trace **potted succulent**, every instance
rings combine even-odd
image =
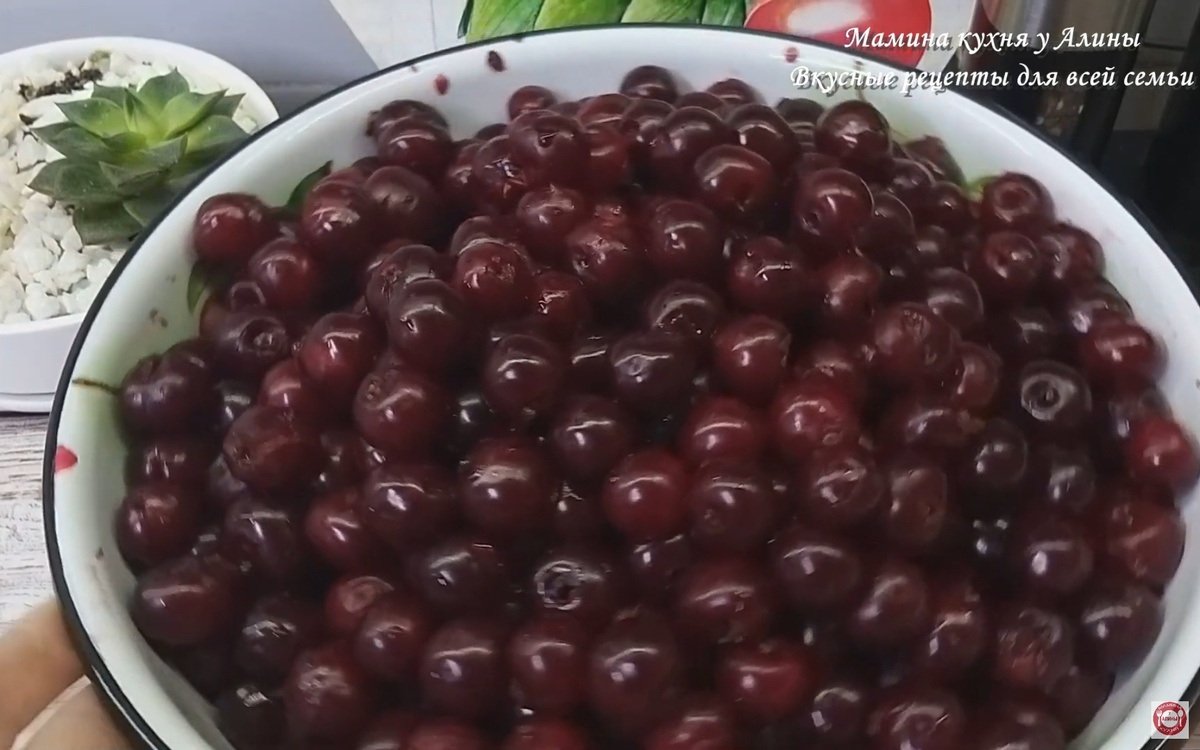
[[[261,88],[237,68],[206,53],[171,43],[140,39],[98,38],[58,42],[0,55],[0,356],[15,366],[0,374],[0,409],[47,409],[64,356],[83,312],[134,237],[199,174],[253,132],[277,118],[277,112]]]

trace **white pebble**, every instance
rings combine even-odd
[[[12,273],[0,274],[0,315],[6,315],[17,312],[21,308],[24,294],[24,289],[20,281]]]
[[[22,312],[15,312],[7,315],[3,318],[3,323],[8,324],[12,324],[29,322],[32,320],[28,313]]]
[[[62,312],[61,302],[55,297],[50,295],[45,287],[37,283],[30,283],[25,286],[25,308],[33,320],[40,320],[52,317]]]

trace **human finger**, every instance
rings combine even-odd
[[[129,750],[130,744],[115,728],[92,687],[89,683],[85,688],[76,692],[56,707],[27,740],[21,750]]]
[[[57,602],[51,601],[38,606],[0,637],[0,677],[4,683],[4,691],[0,701],[0,748],[9,748],[18,734],[60,695],[83,675],[83,667],[73,648]]]

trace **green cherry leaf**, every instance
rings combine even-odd
[[[208,117],[187,134],[187,154],[212,161],[246,139],[249,135],[229,117],[217,115]]]
[[[239,107],[244,97],[243,93],[223,96],[214,106],[210,114],[215,115],[223,115],[232,118]]]
[[[207,94],[200,94],[188,91],[180,94],[169,101],[162,111],[162,118],[166,125],[166,138],[175,137],[188,132],[203,122],[225,95],[224,90]]]
[[[201,261],[193,265],[187,283],[186,296],[187,306],[190,313],[194,313],[207,292],[224,282],[220,270]]]
[[[110,204],[94,204],[76,207],[73,211],[73,221],[83,243],[87,245],[101,245],[131,240],[140,230],[141,226],[124,208],[119,202]]]
[[[144,135],[149,142],[156,142],[162,138],[165,130],[164,121],[154,109],[135,92],[131,92],[126,100],[125,114],[128,127],[130,131]]]
[[[64,122],[34,129],[32,132],[37,139],[64,156],[86,160],[98,160],[111,156],[111,150],[106,141],[69,122]]]
[[[176,196],[174,192],[164,187],[124,201],[124,209],[130,215],[144,228],[148,226],[162,214],[170,205]]]
[[[68,159],[63,159],[47,163],[29,184],[31,190],[70,204],[105,203],[112,201],[112,185],[101,169],[99,163]]]
[[[137,96],[154,111],[160,111],[164,109],[168,102],[180,94],[189,91],[189,85],[186,79],[176,69],[172,69],[169,73],[149,79],[138,89]]]
[[[989,183],[996,179],[997,175],[988,175],[977,178],[967,184],[965,190],[968,196],[977,199],[981,196],[983,191]]]
[[[90,98],[81,100],[62,102],[58,106],[68,121],[99,137],[111,137],[127,130],[126,110],[109,99]]]
[[[301,179],[291,193],[285,205],[285,211],[290,215],[294,216],[298,214],[305,198],[308,193],[320,180],[332,172],[332,161],[328,161]]]

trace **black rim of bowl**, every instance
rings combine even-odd
[[[604,24],[540,30],[464,44],[403,61],[337,87],[252,134],[239,148],[219,160],[186,191],[180,194],[140,236],[120,260],[87,311],[67,357],[56,392],[49,419],[44,450],[42,478],[43,523],[53,585],[74,643],[85,658],[88,675],[121,728],[152,750],[174,750],[155,733],[117,683],[83,625],[63,575],[61,551],[55,531],[54,460],[64,400],[80,351],[98,313],[127,265],[165,217],[194,190],[200,187],[215,170],[239,155],[244,148],[273,132],[277,127],[358,86],[399,70],[467,51],[527,38],[624,28],[618,25]],[[955,88],[953,93],[1018,126],[1068,159],[1113,197],[1135,219],[1162,250],[1194,296],[1200,301],[1199,289],[1161,233],[1138,206],[1115,189],[1103,176],[1031,125],[990,102]],[[903,73],[916,72],[917,68],[869,57],[831,43],[772,32],[741,28],[659,23],[645,23],[627,27],[659,30],[669,33],[686,33],[696,29],[775,40],[784,44],[802,44],[845,54]],[[1196,673],[1179,700],[1195,704],[1200,694],[1200,672]],[[1159,750],[1168,740],[1150,740],[1139,750]]]

